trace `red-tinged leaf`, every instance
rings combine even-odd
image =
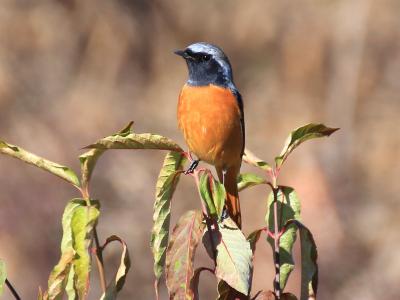
[[[244,152],[243,159],[243,161],[251,165],[262,169],[263,170],[268,171],[272,170],[271,166],[266,162],[256,156],[256,155],[246,148]]]
[[[280,168],[281,166],[287,158],[290,153],[298,146],[302,143],[310,139],[324,137],[328,137],[340,128],[331,128],[327,127],[323,124],[315,124],[311,123],[304,126],[298,128],[291,132],[291,133],[286,140],[285,144],[279,156],[275,158],[275,161],[277,168]]]
[[[275,295],[272,291],[268,290],[269,291],[262,291],[257,294],[256,295],[252,300],[275,300]]]
[[[253,267],[252,260],[253,255],[251,249],[250,244],[232,219],[226,218],[220,223],[218,223],[218,228],[211,231],[212,239],[217,251],[217,264],[215,274],[219,279],[224,281],[239,292],[245,295],[248,295],[250,291]],[[213,258],[211,249],[212,249],[208,231],[207,230],[203,236],[203,241],[209,255]]]
[[[275,300],[276,298],[274,292],[270,291],[262,291],[257,294],[256,295],[252,300]],[[294,295],[290,293],[283,293],[280,299],[283,300],[297,300],[297,297]]]
[[[186,159],[180,153],[174,152],[169,152],[166,156],[162,167],[160,171],[156,186],[156,192],[154,206],[153,221],[153,225],[151,239],[151,247],[154,259],[154,271],[156,278],[156,286],[163,272],[166,258],[166,250],[168,245],[170,225],[171,201]]]
[[[62,299],[62,298],[69,274],[75,254],[74,249],[70,248],[63,253],[59,262],[54,268],[50,275],[48,282],[48,290],[43,294],[43,298],[51,300],[58,299]]]
[[[199,283],[201,272],[206,271],[207,271],[213,274],[214,276],[214,271],[208,268],[202,267],[200,267],[195,270],[190,283],[190,287],[193,292],[194,296],[194,300],[200,300],[198,291]]]
[[[106,292],[102,295],[101,300],[115,300],[119,291],[123,288],[127,274],[130,268],[130,261],[129,254],[126,243],[122,239],[117,236],[113,235],[108,238],[105,243],[102,247],[102,251],[110,243],[114,241],[118,241],[122,246],[122,251],[120,264],[118,269],[113,279],[107,287]]]
[[[217,300],[248,300],[250,296],[243,295],[245,294],[240,293],[230,286],[225,282],[221,280],[218,283],[218,285],[217,289],[218,293]]]
[[[201,211],[187,211],[179,220],[172,233],[170,242],[168,247],[166,261],[166,283],[169,291],[170,299],[194,299],[194,293],[191,287],[191,283],[194,273],[193,264],[195,252],[204,230],[204,225],[202,222],[203,217]]]

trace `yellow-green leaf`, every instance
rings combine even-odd
[[[166,282],[171,300],[174,299],[194,299],[195,294],[191,287],[191,282],[194,275],[193,263],[194,261],[195,252],[204,230],[203,215],[201,211],[188,211],[181,217],[173,230],[167,251],[166,264]]]
[[[4,261],[0,260],[0,297],[2,294],[4,289],[4,285],[7,277],[6,268]]]
[[[253,267],[252,258],[253,255],[251,249],[250,244],[232,219],[226,218],[221,223],[217,223],[219,228],[212,230],[212,238],[217,251],[217,256],[216,258],[217,264],[215,272],[216,276],[221,280],[225,281],[228,285],[245,295],[248,295],[250,291]],[[208,230],[204,234],[203,239],[208,253],[210,254],[211,245]]]
[[[106,149],[92,149],[88,151],[79,156],[79,158],[81,166],[81,172],[82,176],[81,183],[82,187],[86,188],[87,189],[89,181],[90,181],[94,168],[100,156],[104,153]],[[131,128],[133,123],[132,121],[118,132],[114,135],[125,136],[131,133]]]
[[[304,126],[298,128],[291,132],[291,133],[286,140],[285,144],[279,156],[278,155],[275,159],[276,166],[279,168],[287,158],[290,153],[298,146],[305,141],[310,139],[324,137],[328,137],[340,128],[331,128],[327,127],[323,124],[317,124],[311,123]]]
[[[91,268],[91,257],[89,253],[89,248],[91,241],[91,233],[99,215],[98,204],[93,206],[94,202],[93,200],[91,206],[79,206],[75,208],[72,216],[71,223],[73,247],[76,253],[76,257],[74,260],[73,264],[75,275],[74,281],[79,299],[85,299],[87,295],[89,286],[89,276]]]
[[[246,148],[244,152],[243,159],[243,161],[249,164],[262,169],[263,170],[268,171],[272,170],[271,166],[266,162],[258,157],[248,149]]]
[[[63,291],[66,290],[68,295],[68,299],[77,299],[74,283],[75,272],[73,266],[74,258],[75,260],[74,238],[71,225],[72,218],[77,208],[86,206],[86,201],[82,199],[76,198],[68,202],[64,210],[62,220],[63,234],[61,244],[61,254],[59,263],[54,267],[49,277],[48,284],[48,290],[43,294],[44,299],[48,299],[50,297],[57,300],[62,299]]]
[[[249,187],[250,187],[262,184],[266,184],[267,182],[267,180],[255,174],[251,173],[243,173],[238,176],[237,185],[238,183],[238,191],[241,191]]]
[[[99,149],[92,149],[88,151],[79,156],[79,158],[81,165],[81,171],[82,177],[81,181],[82,183],[82,187],[88,188],[87,187],[90,180],[95,166],[99,157],[103,154],[105,150]]]
[[[140,134],[134,133],[131,129],[132,121],[124,129],[113,135],[104,138],[97,141],[97,142],[84,148],[107,149],[154,149],[174,151],[179,152],[184,152],[180,146],[170,139],[157,134],[145,133]]]
[[[10,144],[9,144],[4,141],[0,140],[0,153],[2,153],[18,159],[27,163],[35,166],[41,169],[51,173],[63,179],[77,187],[79,187],[79,180],[77,176],[74,171],[67,167],[43,158],[27,151],[20,147]]]
[[[183,166],[186,160],[182,154],[177,152],[169,152],[166,156],[157,181],[154,206],[153,221],[153,226],[151,238],[151,244],[154,260],[154,271],[157,283],[161,276],[164,268],[169,237],[170,217],[171,200],[183,169]]]
[[[102,248],[103,250],[110,242],[117,241],[121,243],[123,249],[121,256],[120,264],[118,269],[113,279],[107,287],[106,292],[102,295],[101,300],[115,300],[119,291],[121,290],[125,282],[126,277],[128,272],[130,268],[130,261],[129,254],[126,243],[118,236],[113,235],[108,238]]]

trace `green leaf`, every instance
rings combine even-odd
[[[220,223],[218,223],[218,228],[212,231],[213,244],[215,245],[217,252],[217,264],[215,272],[217,278],[226,282],[227,284],[241,293],[248,295],[251,286],[252,272],[253,268],[252,259],[252,253],[250,244],[232,219],[226,218]],[[211,244],[209,238],[209,234],[207,230],[203,236],[203,242],[210,256]]]
[[[41,169],[51,173],[63,179],[77,187],[79,187],[79,180],[77,176],[74,171],[67,167],[56,163],[38,156],[23,149],[15,145],[9,144],[4,141],[0,140],[0,153],[2,153],[13,157],[35,166]]]
[[[76,291],[75,284],[74,280],[75,276],[74,268],[72,267],[68,275],[67,282],[65,289],[67,295],[67,299],[70,300],[78,300],[78,297]]]
[[[117,133],[99,140],[97,142],[84,148],[107,149],[154,149],[174,151],[179,152],[184,152],[180,146],[170,139],[159,135],[147,133],[138,134],[133,132],[131,129],[133,122],[131,122],[122,130]]]
[[[67,282],[68,277],[72,264],[75,254],[74,249],[70,248],[63,253],[59,262],[54,268],[51,273],[48,282],[48,290],[44,293],[43,298],[51,300],[56,299],[61,299]]]
[[[82,183],[82,187],[83,187],[87,189],[89,181],[90,181],[93,171],[98,159],[105,151],[105,149],[92,149],[88,151],[79,156],[79,161],[80,159],[82,177],[81,181]],[[131,128],[133,124],[132,120],[131,122],[118,132],[114,135],[125,136],[131,133]]]
[[[194,292],[191,288],[191,281],[194,275],[193,263],[194,261],[195,252],[204,230],[203,215],[201,211],[188,211],[180,218],[172,233],[166,256],[166,282],[170,297],[170,299],[194,299]]]
[[[290,274],[294,268],[294,263],[292,255],[292,250],[297,236],[295,224],[290,224],[280,238],[280,286],[283,291],[285,287]],[[301,206],[298,197],[293,188],[284,186],[280,186],[277,194],[278,206],[278,217],[280,228],[290,219],[300,220],[300,216]],[[266,215],[265,220],[268,225],[269,232],[274,232],[273,202],[274,198],[273,193],[270,193],[268,200],[268,211]],[[272,248],[274,248],[274,241],[269,237],[268,240]]]
[[[256,230],[249,234],[249,237],[248,235],[247,240],[250,244],[251,249],[254,256],[254,254],[256,249],[256,245],[261,235],[261,233],[266,229],[264,228]]]
[[[237,180],[238,187],[238,191],[241,191],[249,187],[250,187],[262,184],[266,184],[267,182],[267,180],[255,174],[249,173],[243,173],[238,176],[238,182]]]
[[[298,222],[299,232],[300,230],[301,256],[301,264],[302,268],[301,273],[301,300],[314,299],[316,298],[318,282],[318,276],[317,253],[317,248],[313,237],[309,229],[303,225]]]
[[[7,276],[6,270],[6,266],[4,262],[5,261],[0,260],[0,296],[2,295],[4,288],[5,283]]]
[[[272,168],[268,163],[264,161],[259,158],[249,150],[246,148],[244,152],[243,159],[243,161],[251,165],[263,169],[261,170],[270,171],[272,170]]]
[[[48,290],[44,292],[43,299],[47,299],[51,295],[52,299],[62,299],[63,292],[66,287],[73,285],[74,274],[74,270],[72,266],[74,255],[70,262],[69,259],[70,255],[75,253],[73,246],[73,239],[71,225],[71,220],[75,210],[77,207],[87,205],[84,199],[73,199],[67,203],[66,207],[65,207],[62,219],[63,234],[61,244],[61,255],[59,263],[54,267],[49,277],[48,284]],[[72,296],[74,293],[74,289],[72,286],[72,291],[69,289],[68,295],[68,299],[78,299]],[[65,270],[65,275],[64,280],[60,280],[64,275]]]
[[[207,172],[205,172],[201,174],[199,182],[199,187],[200,195],[202,200],[205,204],[207,209],[208,215],[216,217],[217,215],[217,211],[213,201],[212,194],[210,190],[209,175]]]
[[[291,132],[287,139],[283,148],[279,156],[275,157],[275,162],[278,169],[282,165],[287,158],[290,153],[298,146],[305,141],[310,139],[324,137],[328,137],[340,128],[331,128],[327,127],[323,124],[315,124],[311,123],[304,126],[298,128]]]
[[[221,183],[214,178],[210,172],[204,172],[200,177],[200,182],[199,186],[200,190],[200,194],[202,199],[206,205],[209,215],[216,217],[219,219],[222,215],[225,203],[226,195],[225,189],[222,183]]]
[[[153,221],[153,225],[151,239],[151,246],[154,258],[154,271],[157,283],[162,274],[165,264],[166,254],[166,250],[168,245],[171,207],[171,200],[183,169],[183,166],[186,160],[182,154],[175,152],[169,152],[166,156],[157,181],[154,206]]]
[[[48,283],[48,290],[43,294],[51,299],[62,299],[63,291],[67,291],[68,299],[84,299],[87,291],[90,268],[90,263],[89,248],[91,232],[99,214],[99,202],[95,200],[90,201],[92,206],[87,207],[87,202],[83,199],[76,198],[68,202],[65,208],[62,219],[63,233],[61,244],[61,257],[59,262],[54,268],[50,275]]]
[[[96,205],[88,206],[79,206],[74,209],[71,221],[71,225],[73,240],[73,247],[76,252],[76,257],[73,263],[75,275],[74,281],[79,299],[85,299],[87,295],[89,286],[89,275],[91,268],[91,257],[89,253],[89,248],[91,241],[91,233],[99,215],[98,202],[91,201],[91,203]]]
[[[121,259],[119,267],[113,279],[107,287],[106,292],[102,295],[101,300],[116,300],[118,292],[122,289],[125,282],[126,276],[130,268],[130,261],[129,254],[126,243],[122,239],[117,236],[113,235],[108,238],[105,243],[102,247],[103,251],[108,244],[114,241],[117,241],[121,243],[123,250],[121,255]]]

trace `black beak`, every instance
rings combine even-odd
[[[173,52],[175,53],[175,54],[184,58],[186,58],[187,55],[184,50],[177,50]]]

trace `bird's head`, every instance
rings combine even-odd
[[[184,58],[188,66],[189,74],[188,84],[196,86],[202,86],[212,84],[227,87],[233,84],[232,71],[230,63],[227,57],[221,49],[214,45],[202,42],[198,42],[190,45],[186,49],[174,51],[174,53]]]

